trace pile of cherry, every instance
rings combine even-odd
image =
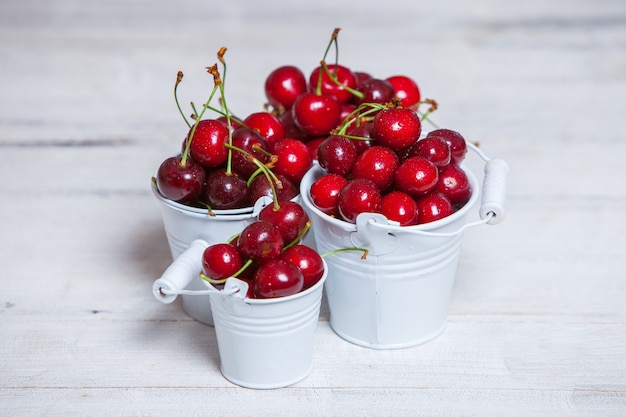
[[[299,183],[317,160],[326,173],[314,181],[309,192],[312,203],[325,214],[353,223],[359,214],[365,212],[380,213],[404,226],[428,223],[448,216],[468,202],[472,192],[468,178],[460,165],[467,152],[465,139],[456,131],[438,128],[422,136],[422,123],[438,105],[432,100],[422,100],[415,80],[402,74],[378,79],[365,72],[352,70],[338,63],[328,65],[323,59],[308,77],[297,66],[285,65],[273,70],[265,80],[266,109],[240,118],[232,115],[226,104],[223,81],[216,65],[207,69],[214,78],[214,91],[198,113],[194,106],[191,123],[177,106],[189,128],[180,153],[163,161],[154,179],[157,189],[166,198],[188,206],[208,208],[209,212],[252,207],[259,198],[269,195],[274,201],[262,210],[258,220],[228,242],[207,248],[203,258],[203,278],[217,285],[232,276],[251,281],[249,297],[262,298],[290,295],[310,287],[322,276],[324,266],[320,255],[299,243],[310,226],[308,217],[300,205],[291,201],[299,192]],[[211,102],[216,92],[220,93],[220,107],[212,107]],[[215,118],[203,118],[207,109],[216,112]],[[225,68],[224,47],[217,55]],[[336,41],[337,29],[325,54]],[[176,88],[183,78],[179,72]],[[428,106],[427,111],[420,111],[421,106]]]

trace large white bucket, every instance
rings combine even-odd
[[[245,297],[248,286],[246,282],[233,278],[227,280],[222,290],[218,290],[204,281],[204,290],[179,290],[181,282],[185,282],[201,268],[201,253],[209,243],[196,239],[182,255],[178,257],[153,285],[153,294],[162,303],[172,303],[178,295],[185,294],[189,297],[210,297],[210,304],[204,304],[204,308],[211,308],[220,357],[220,370],[225,378],[240,386],[258,389],[272,389],[284,387],[299,382],[309,375],[313,366],[315,334],[319,317],[323,288],[328,269],[326,263],[324,275],[313,287],[294,295],[268,299],[249,299]]]
[[[192,241],[199,239],[206,241],[210,245],[224,242],[236,234],[241,232],[246,226],[256,220],[260,210],[272,200],[261,197],[253,207],[229,210],[214,210],[214,215],[210,215],[207,209],[196,208],[184,205],[165,198],[159,191],[153,181],[152,190],[159,203],[164,227],[172,258],[176,259],[188,248]],[[208,295],[202,296],[196,296],[182,295],[182,306],[186,314],[198,321],[213,326],[213,321],[210,308],[207,307],[210,301]],[[206,289],[201,278],[195,277],[186,285],[185,290],[199,290]]]
[[[300,192],[304,206],[311,218],[317,250],[321,253],[343,248],[356,247],[366,248],[369,252],[366,259],[361,259],[362,253],[353,251],[338,252],[325,258],[329,269],[325,287],[330,313],[330,325],[339,336],[357,345],[378,349],[404,348],[424,343],[438,336],[446,328],[448,307],[454,283],[464,230],[469,227],[487,223],[495,224],[504,218],[504,205],[508,167],[503,160],[490,160],[473,146],[470,147],[486,159],[480,222],[467,223],[467,216],[478,200],[480,191],[476,176],[466,169],[473,191],[470,200],[465,206],[451,216],[431,223],[416,226],[402,227],[389,221],[381,214],[365,213],[358,216],[356,225],[327,215],[316,208],[311,202],[309,192],[312,182],[326,172],[317,164],[302,179]]]

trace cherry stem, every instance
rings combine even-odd
[[[336,76],[337,70],[337,65],[334,69],[334,73],[331,73],[325,61],[323,60],[319,63],[324,72],[329,78],[330,80],[338,86],[341,87],[355,96],[359,99],[363,99],[364,95],[363,93],[344,84],[339,81]]]
[[[360,105],[347,116],[342,124],[337,131],[337,135],[344,135],[347,130],[352,123],[358,122],[367,116],[371,114],[387,108],[385,105],[377,103],[364,103]]]
[[[174,94],[175,102],[179,112],[181,115],[186,124],[187,124],[188,128],[191,128],[191,124],[190,124],[181,108],[178,97],[177,89],[182,80],[184,75],[182,71],[178,71],[176,80],[174,88]]]
[[[354,247],[352,248],[345,248],[332,250],[323,254],[319,255],[323,258],[337,253],[349,251],[360,251],[364,253],[361,257],[362,261],[366,259],[369,252],[367,249]]]

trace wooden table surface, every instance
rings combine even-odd
[[[298,2],[285,0],[213,2],[34,0],[0,2],[0,387],[0,416],[418,416],[626,416],[626,162],[626,3],[620,0],[441,1],[437,2],[400,1],[381,3],[368,0]],[[466,232],[445,333],[427,344],[402,350],[373,350],[352,345],[332,333],[324,307],[316,334],[314,368],[306,380],[286,388],[266,391],[241,388],[222,378],[214,329],[190,319],[178,302],[165,306],[154,299],[150,287],[171,261],[157,202],[150,190],[150,178],[160,161],[176,152],[187,130],[175,108],[172,91],[176,72],[182,69],[181,103],[204,101],[212,83],[203,68],[214,63],[218,48],[227,45],[229,106],[239,115],[263,109],[263,79],[277,66],[293,63],[309,73],[319,62],[334,27],[340,27],[340,61],[347,66],[383,77],[402,72],[417,79],[424,95],[440,103],[433,118],[441,126],[458,130],[492,156],[505,159],[510,165],[507,216],[503,223]]]

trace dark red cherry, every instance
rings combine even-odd
[[[341,175],[335,174],[326,174],[316,179],[312,184],[310,190],[310,196],[312,204],[321,211],[329,215],[337,217],[339,216],[338,206],[339,200],[339,196],[344,187],[348,184],[348,179]]]
[[[362,93],[363,97],[357,100],[357,104],[366,103],[372,103],[387,104],[395,97],[395,91],[392,84],[388,81],[376,78],[373,78],[361,83],[358,90]]]
[[[326,139],[325,135],[320,137],[313,138],[311,139],[306,141],[305,143],[308,149],[310,154],[313,161],[318,161],[318,156],[319,148],[320,144]]]
[[[246,179],[259,168],[255,163],[251,161],[248,154],[252,155],[262,163],[266,163],[268,159],[267,153],[264,152],[267,148],[266,142],[260,134],[255,130],[248,128],[239,128],[232,133],[232,145],[248,153],[246,154],[233,149],[232,154],[232,169]]]
[[[303,290],[311,287],[317,283],[322,277],[324,273],[324,264],[322,258],[316,250],[304,245],[295,245],[284,250],[281,256],[282,259],[295,265],[302,272],[304,280]]]
[[[268,101],[271,106],[277,109],[289,110],[292,106],[296,98],[307,90],[306,78],[300,69],[291,65],[286,65],[275,69],[267,77],[265,83],[265,94]]]
[[[459,166],[455,164],[451,164],[439,170],[439,178],[434,190],[439,192],[446,196],[454,206],[462,206],[470,199],[472,190],[470,182],[468,177],[464,170]]]
[[[357,157],[357,151],[353,141],[344,136],[334,135],[329,135],[318,147],[318,159],[320,166],[324,168],[330,173],[338,174],[344,176],[348,175],[352,170],[355,161]]]
[[[372,135],[380,145],[386,146],[396,151],[407,149],[416,143],[419,139],[421,132],[421,123],[419,117],[415,111],[403,108],[391,108],[380,111],[375,117],[373,121]]]
[[[184,166],[180,156],[176,156],[165,159],[158,168],[156,176],[156,186],[160,193],[166,198],[183,204],[193,202],[199,199],[201,193],[203,188],[206,176],[205,171],[202,167],[191,159],[187,159]]]
[[[418,223],[423,224],[442,219],[452,214],[454,211],[452,204],[443,194],[436,192],[432,192],[415,200],[418,208]]]
[[[376,213],[380,212],[381,206],[381,194],[377,186],[370,180],[362,178],[358,178],[350,181],[344,188],[339,196],[338,207],[341,217],[347,222],[355,223],[358,215],[365,212],[372,213]]]
[[[402,106],[406,108],[416,108],[421,99],[421,94],[417,83],[410,77],[402,75],[394,75],[386,79],[394,88],[396,97],[400,99]]]
[[[341,110],[341,106],[339,102],[334,96],[318,95],[314,93],[304,93],[297,98],[291,110],[292,111],[295,124],[303,131],[311,136],[318,136],[327,135],[332,130],[337,127],[340,121]]]
[[[243,261],[239,252],[234,245],[225,243],[220,243],[209,246],[204,250],[202,258],[202,268],[205,275],[215,280],[222,280],[232,276],[241,269],[243,265]]]
[[[352,178],[365,178],[371,180],[383,192],[392,185],[397,170],[399,165],[399,159],[395,152],[389,148],[384,146],[374,146],[364,151],[357,157],[352,169]]]
[[[361,122],[360,124],[352,126],[346,131],[346,135],[361,138],[359,139],[351,139],[356,148],[358,154],[362,153],[365,150],[373,146],[374,142],[372,134],[372,126],[373,126],[371,122]]]
[[[229,136],[228,128],[220,121],[213,119],[206,119],[198,122],[194,132],[192,127],[188,136],[193,132],[190,147],[190,154],[192,159],[204,167],[209,169],[217,167],[225,163],[228,156],[228,150],[224,145],[228,142]]]
[[[424,158],[416,156],[407,159],[400,164],[395,175],[394,185],[398,190],[403,191],[414,197],[418,197],[426,194],[434,188],[438,180],[438,168],[431,162]]]
[[[407,157],[420,156],[430,160],[436,167],[443,167],[449,164],[451,160],[451,152],[448,143],[440,137],[432,136],[433,137],[428,137],[418,140],[410,149],[407,154]]]
[[[260,266],[255,273],[253,280],[253,293],[256,298],[271,298],[282,297],[296,294],[302,290],[304,285],[304,278],[302,272],[293,263],[280,259],[274,259]]]
[[[465,157],[467,152],[467,145],[465,140],[463,136],[459,133],[455,131],[448,129],[439,129],[431,131],[427,135],[427,137],[435,136],[444,139],[448,144],[451,150],[452,162],[456,164],[461,164]]]
[[[283,239],[277,226],[267,221],[258,220],[250,224],[243,229],[237,240],[236,246],[240,253],[246,258],[250,258],[258,265],[263,264],[270,260],[279,258],[284,247]]]
[[[253,206],[258,199],[265,196],[273,198],[273,192],[270,184],[267,178],[264,174],[259,174],[249,183],[249,205]],[[276,174],[276,175],[280,182],[280,186],[273,184],[276,190],[277,198],[280,200],[291,200],[299,193],[298,189],[288,178],[281,174]]]
[[[248,202],[248,187],[246,181],[234,172],[228,173],[223,167],[210,172],[207,177],[205,186],[201,195],[201,200],[207,203],[212,209],[223,210],[239,208],[247,206]]]
[[[409,195],[400,191],[391,191],[382,197],[381,208],[381,213],[386,216],[389,220],[397,221],[402,226],[408,226],[417,224],[418,220],[418,214],[417,205],[414,199]]]
[[[269,204],[259,212],[258,219],[267,221],[278,227],[285,245],[290,244],[298,238],[302,238],[302,234],[309,220],[307,213],[301,205],[291,200],[283,200],[278,202],[278,208],[273,204]]]
[[[309,78],[309,87],[312,92],[318,92],[324,95],[332,95],[341,103],[345,103],[351,100],[353,96],[351,92],[345,89],[344,85],[355,90],[357,84],[356,77],[350,69],[341,65],[331,64],[327,66],[330,76],[319,66],[313,70]],[[340,85],[333,81],[333,79],[337,81]]]

